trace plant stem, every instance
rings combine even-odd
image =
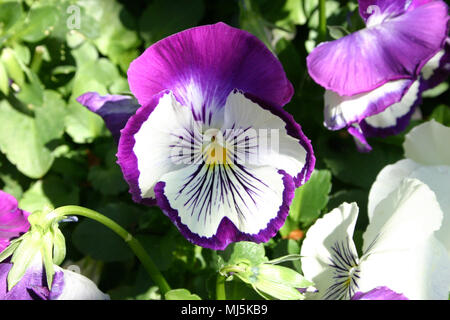
[[[327,29],[326,16],[326,1],[324,0],[319,0],[319,41],[321,42],[326,40]]]
[[[226,300],[225,281],[225,277],[220,274],[218,274],[216,284],[216,299],[219,300]]]
[[[164,277],[160,272],[140,242],[118,224],[109,218],[93,210],[78,206],[71,205],[60,207],[54,210],[54,213],[61,216],[78,215],[90,218],[104,225],[113,231],[123,239],[128,245],[145,268],[151,278],[158,286],[163,296],[166,293],[171,290],[169,285]]]

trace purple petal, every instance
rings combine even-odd
[[[434,0],[370,0],[358,0],[360,16],[366,21],[370,18],[375,18],[374,15],[379,15],[386,19],[391,18],[409,11],[413,10],[418,7]]]
[[[168,37],[149,47],[142,55],[132,62],[128,71],[128,77],[131,90],[141,105],[147,105],[155,94],[165,90],[171,90],[181,104],[191,107],[197,112],[197,117],[201,118],[202,111],[206,108],[219,108],[223,106],[229,93],[235,88],[257,97],[266,103],[278,107],[284,106],[291,98],[293,94],[293,87],[287,78],[280,62],[262,42],[248,32],[231,27],[223,23],[212,24],[186,30]],[[193,100],[191,95],[196,95],[197,99]]]
[[[120,131],[125,125],[131,115],[133,115],[140,106],[131,96],[111,95],[101,96],[95,92],[88,92],[77,98],[78,102],[86,107],[91,111],[96,113],[103,118],[107,127],[111,132],[115,140],[118,141],[120,137]]]
[[[354,125],[347,128],[347,130],[353,137],[355,141],[356,146],[359,152],[365,153],[369,152],[373,149],[372,148],[369,143],[368,143],[364,134],[359,126],[360,125]]]
[[[12,263],[0,263],[0,300],[49,300],[53,297],[57,297],[61,294],[64,283],[63,272],[55,272],[53,279],[52,291],[50,292],[47,287],[47,281],[43,267],[35,264],[28,268],[22,279],[9,291],[7,289],[7,277],[9,272],[12,267]]]
[[[369,291],[365,293],[361,292],[356,292],[352,298],[351,300],[410,300],[402,294],[393,291],[387,287],[381,286],[383,287],[378,287]]]
[[[11,195],[5,192],[0,190],[0,252],[4,250],[8,246],[11,239],[19,237],[23,233],[27,232],[30,226],[28,220],[29,213],[18,208],[18,204],[16,199]]]
[[[334,41],[324,43],[315,48],[307,58],[308,71],[312,78],[325,89],[333,91],[342,96],[349,96],[370,91],[389,81],[401,79],[415,79],[427,61],[443,48],[448,31],[448,20],[447,5],[441,1],[433,1],[417,7],[405,13],[370,26],[364,29]]]

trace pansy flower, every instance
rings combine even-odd
[[[98,289],[94,282],[82,275],[72,271],[61,268],[58,266],[54,266],[55,272],[51,289],[47,287],[46,275],[40,255],[36,255],[34,261],[26,271],[21,280],[12,288],[8,291],[8,274],[12,268],[12,264],[8,262],[4,262],[0,263],[0,300],[109,300],[109,295],[105,294]]]
[[[157,204],[187,239],[196,244],[213,249],[224,249],[230,242],[243,241],[264,242],[273,237],[285,221],[295,188],[300,186],[310,177],[315,161],[311,145],[292,116],[281,108],[292,98],[293,89],[278,59],[253,35],[222,23],[189,29],[173,35],[152,45],[129,66],[128,79],[131,90],[141,106],[132,114],[109,112],[112,105],[107,95],[102,97],[92,93],[83,94],[78,100],[92,110],[104,110],[100,115],[108,122],[106,115],[114,113],[114,117],[124,117],[126,123],[121,131],[117,156],[134,201],[150,205]],[[102,105],[97,108],[86,102],[93,96]]]
[[[450,42],[448,38],[448,7],[442,0],[359,0],[359,11],[366,24],[365,28],[334,41],[326,42],[315,48],[307,58],[308,72],[316,82],[326,89],[325,95],[324,124],[330,131],[345,128],[354,136],[360,151],[370,151],[371,147],[367,142],[366,137],[392,135],[404,130],[421,99],[421,92],[436,85],[445,79],[450,72]]]
[[[14,264],[8,259],[0,263],[0,300],[98,300],[109,299],[109,296],[101,292],[91,280],[80,274],[61,268],[57,265],[53,265],[54,272],[53,279],[53,284],[51,289],[48,288],[45,269],[43,265],[41,253],[27,251],[22,253],[21,262],[32,260],[20,280],[11,289],[8,280],[8,276]],[[17,200],[11,195],[1,190],[0,191],[0,251],[5,253],[10,249],[9,245],[22,235],[28,232],[30,228],[30,224],[28,220],[30,213],[19,208]]]
[[[354,229],[358,215],[358,205],[345,203],[319,219],[308,231],[301,249],[303,275],[313,281],[318,291],[312,298],[323,299],[352,299],[357,292],[367,293],[379,287],[385,287],[410,299],[440,299],[447,300],[450,288],[450,258],[443,244],[436,239],[436,232],[442,225],[443,214],[435,195],[426,185],[416,179],[405,179],[400,185],[376,206],[367,228],[363,236],[362,255],[358,254],[353,238]]]

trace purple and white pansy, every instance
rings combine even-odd
[[[315,48],[307,58],[308,72],[316,82],[326,89],[325,95],[324,124],[329,130],[337,130],[345,128],[354,136],[360,151],[370,151],[371,147],[367,142],[366,137],[379,136],[383,137],[397,133],[405,129],[411,118],[417,105],[421,102],[421,92],[435,86],[444,80],[450,73],[450,41],[448,37],[448,22],[449,18],[447,5],[441,0],[359,0],[359,11],[366,24],[365,28],[334,41],[326,42]]]
[[[41,257],[37,255],[35,260],[27,270],[22,278],[12,289],[8,290],[8,284],[7,277],[12,267],[12,263],[6,262],[0,263],[0,300],[110,300],[109,295],[105,294],[99,290],[95,283],[86,277],[78,273],[55,266],[54,265],[55,272],[51,289],[48,288]]]
[[[157,204],[189,241],[204,247],[222,250],[231,242],[244,241],[265,242],[275,235],[286,219],[295,189],[307,181],[314,167],[315,161],[311,144],[292,117],[281,108],[292,98],[293,89],[279,61],[262,42],[248,32],[220,23],[189,29],[166,38],[149,47],[143,54],[130,64],[128,78],[131,90],[141,106],[133,115],[122,113],[124,125],[120,135],[117,157],[134,201],[150,205]],[[103,118],[108,122],[106,115],[113,107],[108,96],[100,97],[94,93],[87,93],[77,100],[95,112],[97,108],[90,103],[90,96],[102,99]]]
[[[22,277],[12,288],[8,289],[8,276],[13,266],[9,258],[0,263],[0,300],[98,300],[109,299],[109,296],[101,292],[91,280],[80,274],[61,268],[55,264],[53,267],[55,272],[53,276],[53,284],[50,290],[48,286],[41,253],[27,251],[22,254],[26,255],[25,260],[32,259],[32,261]],[[0,191],[0,253],[6,251],[11,242],[29,231],[30,225],[28,218],[31,214],[19,208],[17,200],[11,195],[1,190]]]

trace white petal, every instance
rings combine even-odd
[[[444,55],[445,54],[445,50],[443,49],[440,51],[435,55],[425,64],[421,70],[421,76],[426,80],[430,79],[433,75],[436,70],[440,67],[441,59]]]
[[[393,251],[389,251],[369,256],[366,260],[361,262],[361,269],[359,285],[359,289],[364,292],[368,291],[379,286],[386,286],[412,300],[437,299],[447,300],[450,287],[450,260],[446,250],[440,241],[436,240],[434,236],[430,236],[416,246],[408,249]]]
[[[335,282],[333,270],[330,266],[332,254],[332,247],[337,243],[348,240],[349,248],[352,252],[356,252],[353,240],[353,234],[359,210],[356,203],[349,204],[344,202],[341,206],[333,210],[322,218],[317,220],[314,225],[310,227],[303,242],[301,250],[301,261],[303,273],[306,278],[313,281],[315,286],[319,291],[315,297],[319,299],[325,295],[328,288]]]
[[[226,131],[233,127],[232,131],[246,130],[244,134],[240,135],[240,139],[246,136],[249,141],[255,140],[254,149],[251,153],[247,155],[246,162],[255,165],[268,165],[283,170],[293,177],[297,176],[302,170],[307,163],[307,152],[301,144],[299,140],[289,135],[286,129],[286,122],[269,111],[262,108],[239,92],[233,92],[228,96],[224,110],[223,130],[226,137]],[[242,149],[238,147],[237,153],[243,152],[245,145],[241,144]]]
[[[95,283],[86,277],[82,275],[72,271],[60,268],[55,265],[55,271],[62,271],[64,275],[64,285],[62,293],[58,296],[57,300],[108,300],[110,299],[109,295],[105,294],[99,290]]]
[[[443,214],[435,195],[433,191],[425,184],[416,179],[404,179],[399,186],[376,206],[370,223],[363,236],[364,241],[363,252],[367,251],[368,247],[372,246],[371,252],[382,251],[400,250],[405,248],[409,248],[430,235],[441,227]]]
[[[405,152],[405,157],[409,158],[422,164],[431,165],[450,165],[450,150],[449,146],[450,136],[450,127],[447,127],[433,120],[431,120],[414,128],[406,135],[404,144],[403,145]]]
[[[398,187],[403,179],[407,177],[416,169],[421,165],[409,159],[404,159],[399,161],[394,164],[386,166],[381,170],[371,188],[369,194],[368,207],[368,211],[369,221],[371,221],[374,210],[378,203],[384,199],[393,191]]]
[[[410,174],[409,177],[418,179],[427,185],[435,194],[444,215],[441,228],[436,233],[436,238],[441,241],[448,251],[450,256],[450,166],[425,166],[419,168]]]
[[[429,284],[446,272],[442,265],[443,261],[449,257],[443,245],[437,247],[434,238],[434,232],[440,228],[442,221],[442,212],[434,194],[425,184],[415,179],[405,179],[396,190],[378,204],[373,214],[371,222],[363,236],[364,242],[363,250],[364,254],[360,267],[360,275],[361,279],[359,283],[361,291],[367,291],[381,285],[386,286],[395,291],[403,294],[410,299],[419,299],[442,298],[442,296],[433,296],[432,293],[438,288],[429,288]],[[449,287],[446,283],[447,289],[447,295]]]
[[[265,229],[270,221],[277,216],[283,201],[283,192],[285,187],[283,183],[283,177],[275,168],[267,167],[249,167],[241,168],[237,165],[225,166],[217,165],[212,168],[205,165],[193,165],[164,175],[161,179],[165,184],[164,193],[171,207],[177,211],[182,223],[188,227],[190,231],[200,236],[209,238],[215,235],[222,220],[226,216],[242,232],[250,234],[257,234],[260,230]]]
[[[142,198],[155,198],[154,187],[163,174],[178,169],[181,161],[185,160],[185,158],[177,156],[178,151],[183,151],[182,147],[184,143],[191,147],[188,130],[192,130],[196,133],[197,124],[194,120],[190,109],[179,104],[172,93],[168,93],[161,97],[157,106],[135,135],[135,144],[133,150],[138,160],[139,178],[139,186]],[[173,148],[172,145],[180,145],[180,148]]]

